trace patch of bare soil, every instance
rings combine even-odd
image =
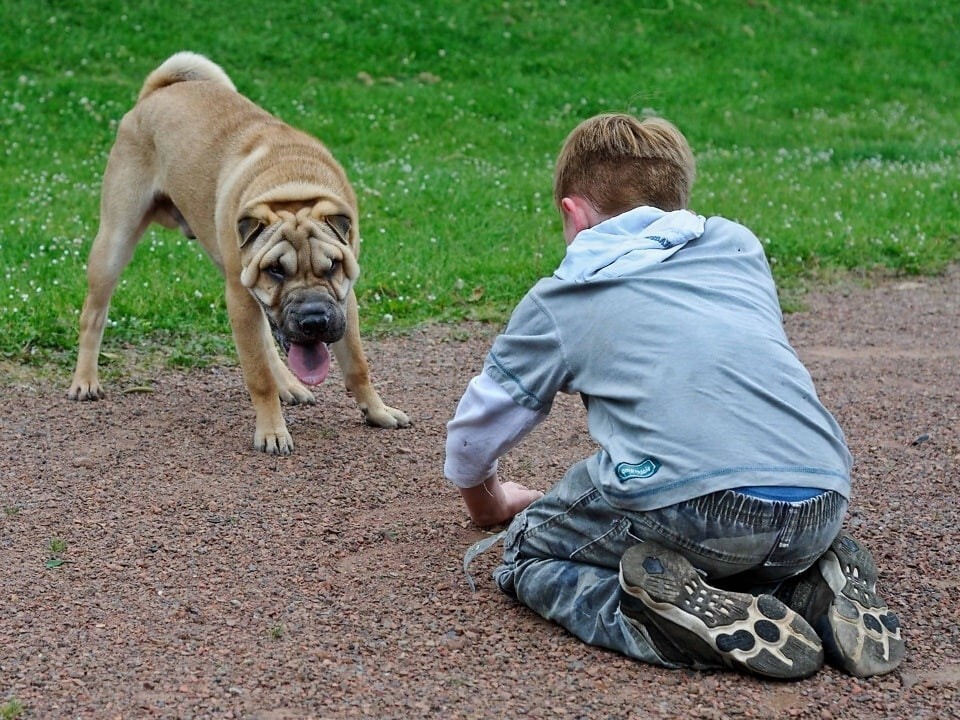
[[[478,589],[471,594],[461,566],[463,552],[485,533],[470,524],[455,491],[442,480],[444,428],[469,377],[476,373],[497,327],[438,326],[366,343],[376,381],[385,401],[407,411],[415,423],[409,430],[387,431],[365,427],[335,372],[318,393],[319,405],[285,409],[297,447],[293,457],[270,457],[252,451],[253,414],[237,368],[151,374],[147,393],[142,375],[109,387],[107,400],[79,404],[66,400],[67,376],[54,385],[10,379],[0,385],[0,708],[15,697],[27,718],[714,718],[946,718],[960,713],[960,566],[960,386],[960,271],[939,278],[832,289],[807,296],[805,310],[786,317],[790,337],[818,383],[819,392],[844,427],[856,459],[855,491],[847,526],[873,549],[881,570],[880,589],[902,618],[909,653],[902,669],[886,677],[858,681],[829,668],[803,683],[776,684],[741,675],[662,670],[587,646],[502,595],[489,578],[497,553],[486,553],[473,564]],[[505,460],[504,476],[545,490],[592,447],[577,398],[562,398],[549,420]]]

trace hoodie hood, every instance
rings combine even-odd
[[[579,233],[568,247],[564,259],[553,275],[562,280],[582,283],[619,277],[668,259],[688,242],[701,236],[704,232],[705,218],[686,210],[668,212],[648,206],[641,206],[604,221]]]

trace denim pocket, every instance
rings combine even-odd
[[[516,558],[518,554],[523,535],[527,528],[527,510],[523,510],[515,516],[506,530],[503,535],[503,542],[504,562],[513,562]]]
[[[571,555],[571,559],[576,561],[604,567],[613,568],[619,567],[620,559],[626,549],[636,543],[637,539],[630,534],[631,523],[629,519],[622,517],[604,526],[596,526],[595,530],[600,533],[596,538],[577,548]]]

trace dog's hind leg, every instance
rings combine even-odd
[[[67,397],[76,400],[95,400],[104,397],[98,374],[99,352],[110,302],[122,272],[131,259],[136,245],[151,221],[152,195],[151,189],[143,186],[143,174],[133,173],[129,167],[117,168],[116,149],[112,154],[104,177],[101,200],[100,226],[89,255],[87,266],[88,290],[80,318],[78,360]]]

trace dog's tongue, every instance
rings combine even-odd
[[[330,366],[330,356],[326,344],[322,342],[318,342],[312,345],[306,345],[291,343],[287,353],[287,358],[289,366],[298,379],[308,385],[319,385],[326,379]]]

